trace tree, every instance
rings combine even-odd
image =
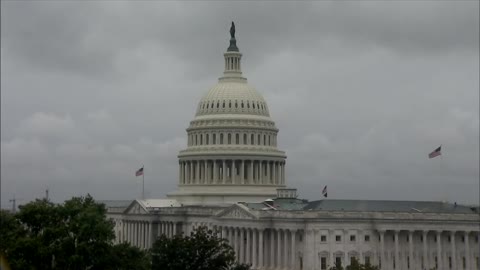
[[[83,269],[149,269],[149,262],[146,252],[130,246],[127,244],[113,245],[114,234],[112,221],[106,219],[106,209],[104,205],[95,202],[91,196],[87,195],[86,197],[75,197],[61,204],[55,204],[45,199],[32,202],[20,207],[19,213],[15,215],[1,211],[0,252],[4,254],[13,269],[64,269],[68,270]],[[140,266],[131,268],[129,263]]]
[[[235,253],[232,247],[228,245],[226,240],[218,237],[216,233],[204,227],[198,227],[190,236],[176,235],[171,238],[161,235],[154,244],[151,251],[152,261],[152,270],[204,270],[249,270],[251,266],[235,262]]]
[[[351,264],[348,266],[346,266],[345,270],[379,270],[379,267],[370,265],[369,263],[365,264],[360,264],[357,259],[353,258]],[[335,266],[332,267],[328,270],[342,270],[344,269],[341,264],[342,263],[335,263]]]

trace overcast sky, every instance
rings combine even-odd
[[[186,129],[193,118],[198,101],[223,73],[223,54],[228,46],[230,22],[235,20],[237,44],[243,54],[242,63],[243,73],[265,98],[269,105],[271,115],[280,130],[278,144],[287,154],[287,184],[297,188],[301,198],[320,199],[323,186],[328,184],[329,198],[358,199],[428,200],[475,203],[479,200],[479,1],[392,1],[242,2],[68,1],[1,1],[1,207],[10,207],[9,199],[15,196],[23,203],[43,195],[47,187],[54,202],[76,195],[92,194],[96,199],[132,199],[141,196],[141,178],[134,178],[134,171],[144,164],[146,193],[150,198],[161,198],[176,188],[178,176],[178,151],[186,147]],[[426,155],[441,144],[443,156],[430,160]]]

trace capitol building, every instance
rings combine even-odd
[[[338,262],[348,266],[354,257],[361,262],[380,266],[382,270],[421,270],[434,268],[441,270],[480,269],[479,250],[480,208],[443,202],[421,201],[394,201],[322,199],[314,201],[299,199],[296,189],[288,187],[285,175],[286,163],[286,154],[277,143],[278,129],[270,115],[266,99],[243,77],[241,65],[242,54],[236,44],[234,24],[232,24],[230,44],[224,55],[225,62],[223,75],[218,81],[200,100],[193,119],[186,130],[188,139],[186,148],[178,153],[178,188],[162,199],[139,199],[132,201],[105,201],[109,216],[115,223],[116,242],[128,242],[138,247],[148,249],[159,235],[189,234],[198,226],[206,226],[218,232],[220,236],[228,240],[235,251],[238,261],[252,265],[252,269],[274,270],[307,270],[328,269]]]

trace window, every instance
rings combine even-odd
[[[236,100],[235,103],[235,108],[238,108],[238,104]]]
[[[228,144],[231,144],[231,135],[229,132],[227,137],[228,139]]]
[[[370,256],[365,256],[365,265],[370,265],[371,261],[370,263]]]
[[[451,242],[451,236],[448,236],[448,242]]]
[[[423,236],[424,235],[420,236],[420,241],[423,242]]]
[[[435,236],[434,238],[434,242],[438,242],[437,241],[438,236]]]
[[[209,134],[206,134],[206,145],[210,144],[209,143]]]
[[[326,257],[321,257],[321,268],[322,270],[326,270],[327,268],[327,262]]]
[[[299,242],[302,242],[303,241],[303,237],[300,233],[299,238]]]
[[[436,255],[434,259],[435,267],[437,270],[438,268],[438,261]]]
[[[264,135],[263,138],[263,145],[266,145],[266,135]]]
[[[356,261],[356,257],[355,256],[351,256],[353,257],[350,257],[350,265],[354,264],[354,261]]]
[[[321,235],[321,242],[326,242],[327,237],[325,236],[327,235]]]
[[[243,134],[243,144],[247,144],[247,134]]]
[[[268,139],[268,145],[271,145],[271,137],[269,134]]]
[[[200,145],[204,144],[203,143],[203,134],[200,134]]]
[[[351,242],[355,242],[356,240],[356,236],[354,235],[350,235],[350,240]]]
[[[461,239],[462,242],[465,242],[465,236],[462,236]]]
[[[241,107],[242,108],[244,108],[244,104],[242,100]]]
[[[335,257],[335,263],[337,264],[341,264],[341,257]]]
[[[212,137],[213,141],[213,144],[216,144],[216,134],[213,134],[213,139]]]
[[[462,261],[463,269],[466,269],[466,258],[464,257],[462,257]]]
[[[224,101],[222,107],[225,108],[225,103]]]
[[[199,144],[198,143],[198,136],[196,133],[195,138],[195,145]]]
[[[364,237],[365,241],[365,242],[369,242],[370,240],[370,235],[365,235],[365,239]]]
[[[261,143],[261,136],[262,135],[258,134],[257,139],[257,144],[260,145]]]
[[[336,242],[340,242],[341,240],[341,236],[340,235],[336,235],[335,238]]]
[[[448,257],[449,267],[449,269],[452,269],[452,257]]]
[[[250,142],[252,146],[254,143],[254,134],[251,134],[251,141]]]
[[[240,138],[239,139],[239,134],[238,133],[234,136],[236,136],[236,143],[238,146],[239,142]]]
[[[220,144],[221,144],[225,143],[223,142],[224,140],[223,139],[224,135],[222,132],[220,135]]]

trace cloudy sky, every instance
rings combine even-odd
[[[330,198],[417,200],[444,200],[471,203],[479,202],[479,1],[412,1],[262,2],[236,2],[72,1],[1,1],[1,207],[10,207],[9,199],[16,195],[20,203],[42,196],[48,187],[53,201],[61,201],[74,195],[92,194],[96,199],[132,199],[141,195],[141,180],[134,177],[134,171],[144,164],[147,196],[159,198],[176,188],[178,170],[176,154],[186,146],[186,129],[195,112],[198,100],[217,82],[223,71],[223,54],[228,46],[230,21],[235,20],[239,47],[243,55],[243,73],[264,96],[279,130],[279,147],[287,152],[287,179],[289,186],[296,187],[303,198],[318,199],[323,185],[328,185]],[[426,155],[443,144],[443,158],[428,159]]]

